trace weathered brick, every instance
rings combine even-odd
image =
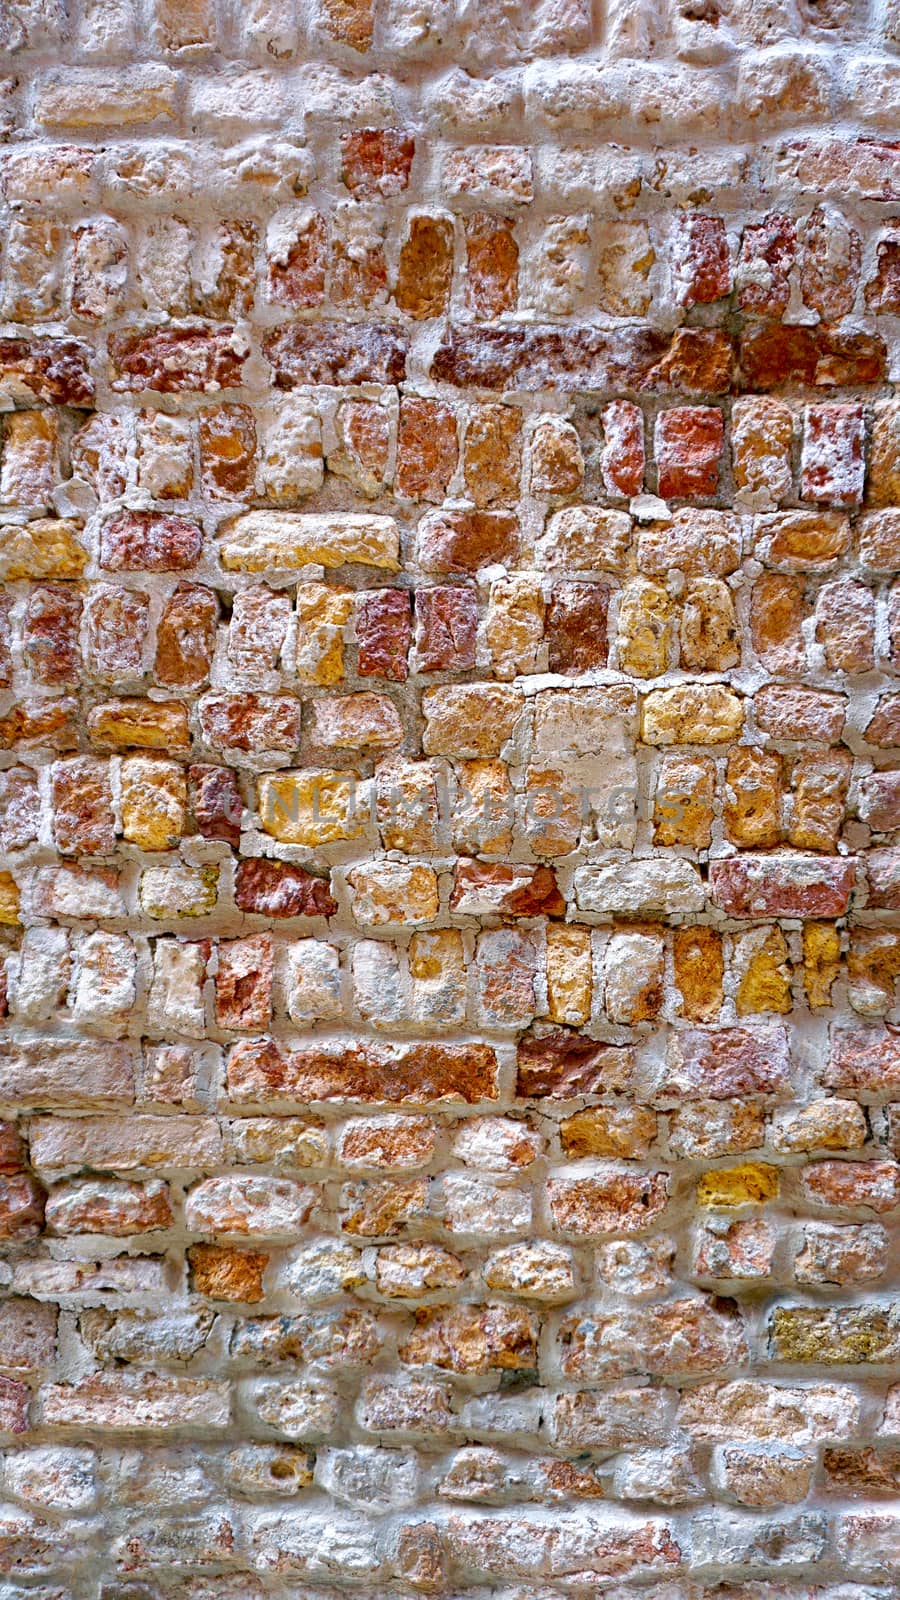
[[[745,917],[772,916],[804,917],[841,916],[847,909],[855,877],[855,862],[786,854],[779,856],[745,856],[713,864],[709,870],[714,901],[732,916]]]
[[[666,498],[692,498],[713,496],[717,490],[720,459],[723,451],[724,427],[721,411],[710,407],[677,407],[660,413],[656,423],[654,438],[659,494]]]
[[[626,1600],[888,1597],[897,1579],[898,1320],[890,1295],[891,1235],[900,1202],[900,1048],[896,1039],[900,704],[900,427],[892,343],[900,293],[897,23],[864,0],[609,0],[602,18],[589,0],[244,0],[7,0],[0,19],[0,192],[5,203],[0,352],[0,1032],[0,1400],[3,1600],[261,1600],[272,1588],[312,1595],[613,1592]]]
[[[273,1044],[249,1044],[237,1047],[230,1055],[227,1072],[228,1089],[234,1101],[275,1100],[343,1100],[382,1103],[394,1101],[423,1104],[448,1098],[473,1102],[497,1098],[497,1061],[493,1050],[485,1045],[364,1046],[351,1043],[286,1053]]]
[[[197,325],[178,328],[135,329],[112,333],[109,338],[110,382],[114,392],[141,392],[148,389],[163,393],[206,393],[240,387],[247,348],[234,329],[226,325],[215,327]]]
[[[182,517],[165,513],[139,512],[124,512],[111,518],[102,525],[100,545],[100,564],[108,570],[160,572],[188,570],[196,564],[202,547],[202,532],[197,525]]]

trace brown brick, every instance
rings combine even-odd
[[[451,223],[442,216],[414,215],[410,221],[408,235],[401,249],[395,292],[398,309],[418,321],[442,315],[447,309],[453,265],[453,236]]]
[[[518,269],[519,253],[512,226],[506,218],[476,212],[466,220],[465,229],[467,263],[466,280],[467,304],[479,319],[491,320],[516,309],[518,297]]]
[[[244,360],[241,342],[231,327],[198,326],[124,330],[109,335],[110,382],[114,391],[141,393],[148,389],[163,393],[216,391],[241,386]]]
[[[415,140],[401,129],[383,128],[362,128],[341,136],[342,179],[355,198],[360,199],[380,195],[385,197],[398,195],[408,187],[411,166],[415,150]]]
[[[440,504],[444,498],[458,461],[458,446],[455,414],[449,407],[435,401],[409,397],[403,399],[400,406],[397,450],[396,487],[400,495],[416,500],[424,500]]]

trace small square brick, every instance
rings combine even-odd
[[[396,196],[408,187],[411,166],[415,151],[415,139],[401,129],[387,128],[362,128],[343,135],[341,139],[341,177],[355,199]]]

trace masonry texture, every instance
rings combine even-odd
[[[900,11],[892,0],[303,0],[4,0],[0,5],[0,848],[0,1600],[340,1600],[480,1600],[894,1600],[900,1592],[900,1302],[893,1300],[900,1191],[900,396]]]

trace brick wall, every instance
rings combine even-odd
[[[892,397],[900,346],[900,26],[892,0],[5,0],[0,7],[0,576],[0,993],[0,1600],[338,1600],[339,1595],[454,1600],[891,1600],[900,1590],[900,1313],[890,1296],[900,1190],[900,864],[900,400]]]

